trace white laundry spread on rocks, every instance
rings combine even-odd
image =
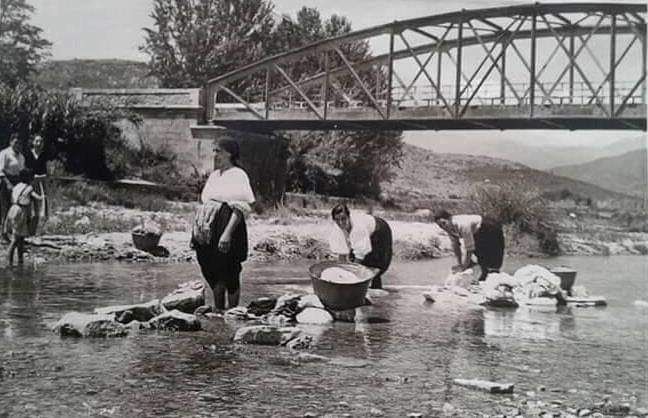
[[[478,284],[473,282],[473,272],[469,270],[460,273],[450,274],[446,279],[443,286],[432,286],[429,291],[422,293],[426,300],[432,302],[450,299],[455,303],[462,302],[487,306],[502,307],[516,307],[521,305],[532,306],[553,306],[564,303],[572,303],[576,306],[606,306],[605,298],[600,296],[590,297],[583,286],[574,286],[575,295],[569,296],[561,287],[561,278],[545,268],[537,265],[527,265],[519,269],[512,275],[505,273],[490,273],[485,281]]]

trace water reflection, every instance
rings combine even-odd
[[[570,308],[566,307],[559,308],[553,307],[520,307],[516,309],[487,309],[483,311],[484,332],[487,337],[501,337],[537,340],[555,340],[565,336],[575,328],[575,318]]]

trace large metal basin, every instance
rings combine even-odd
[[[560,277],[561,281],[561,288],[571,294],[571,290],[574,284],[576,277],[577,271],[565,266],[556,266],[549,269],[550,272]]]
[[[312,265],[309,270],[314,292],[326,307],[333,310],[343,310],[352,309],[364,305],[367,291],[372,280],[380,270],[353,263],[347,263],[331,261],[326,261]],[[336,267],[344,269],[356,275],[361,281],[349,284],[345,283],[334,283],[322,280],[320,278],[323,271],[331,267]]]

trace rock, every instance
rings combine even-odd
[[[286,344],[286,347],[291,351],[306,350],[310,348],[313,340],[312,336],[303,334],[293,339]]]
[[[422,413],[415,412],[407,414],[407,417],[412,418],[419,418],[423,417],[423,415]]]
[[[299,354],[295,356],[295,361],[299,362],[300,363],[319,363],[328,362],[331,360],[330,359],[324,356],[314,354],[306,353],[299,353]]]
[[[184,331],[196,331],[201,329],[201,325],[198,319],[194,315],[185,313],[175,309],[164,313],[150,320],[148,323],[153,329],[161,330]]]
[[[377,408],[373,407],[372,407],[369,412],[370,415],[373,416],[382,416],[384,415],[383,411]]]
[[[160,305],[160,301],[157,299],[144,303],[140,304],[113,306],[97,308],[93,311],[98,314],[114,315],[118,322],[126,324],[133,320],[145,322],[163,313],[163,309]]]
[[[633,304],[634,304],[635,307],[640,308],[648,308],[648,301],[640,300],[635,300]]]
[[[99,338],[112,337],[119,337],[128,335],[128,329],[123,325],[115,321],[114,315],[100,314],[87,314],[75,312],[65,314],[54,326],[52,330],[62,336]]]
[[[129,322],[126,326],[129,330],[130,331],[136,332],[145,329],[149,329],[152,327],[147,323],[149,322],[142,322],[135,320]]]
[[[321,302],[318,296],[314,294],[308,294],[303,296],[299,300],[298,305],[300,309],[309,308],[307,307],[314,308],[324,309],[324,305]]]
[[[317,324],[321,325],[328,324],[333,322],[333,318],[330,313],[323,309],[310,307],[307,307],[300,312],[296,317],[297,323],[310,324]]]
[[[200,306],[194,310],[193,314],[198,316],[199,315],[205,316],[208,313],[212,313],[213,311],[213,307],[209,305],[204,305]]]
[[[623,404],[611,404],[609,403],[602,406],[600,412],[605,415],[620,416],[625,416],[629,414],[631,409],[629,405]]]
[[[337,311],[333,310],[329,310],[329,312],[335,321],[348,322],[355,322],[356,313],[356,309],[348,309],[350,310]]]
[[[482,380],[474,379],[454,379],[454,383],[458,385],[474,389],[485,391],[491,393],[513,393],[514,388],[514,384],[510,383],[500,383]]]
[[[270,325],[275,326],[282,327],[287,326],[293,322],[293,320],[285,315],[273,313],[269,313],[271,314],[266,315],[264,319],[265,322]]]
[[[452,405],[449,403],[444,403],[442,410],[445,416],[446,415],[451,415],[455,412],[456,408]]]
[[[648,416],[648,408],[637,408],[634,412],[636,415],[641,416]]]
[[[225,319],[243,320],[247,320],[249,319],[248,312],[247,308],[241,306],[237,306],[226,311],[224,314]]]
[[[187,313],[192,313],[199,307],[205,304],[204,287],[203,282],[195,281],[181,284],[171,293],[162,299],[161,303],[166,309],[170,311],[175,309]]]
[[[283,345],[287,343],[300,335],[301,331],[294,327],[282,327],[282,328],[264,325],[245,327],[238,329],[234,337],[234,341],[237,342],[249,344],[270,345]]]
[[[578,415],[579,417],[583,417],[590,416],[592,413],[593,412],[589,409],[583,408],[585,409],[582,409],[578,410]]]

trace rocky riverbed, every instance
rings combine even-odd
[[[191,205],[180,205],[176,210],[168,212],[151,212],[98,205],[72,207],[54,214],[45,224],[44,233],[28,239],[29,262],[36,264],[56,262],[119,261],[141,262],[154,261],[186,262],[194,259],[194,253],[189,246],[190,235]],[[325,211],[313,211],[309,214],[273,216],[252,215],[248,222],[248,230],[250,242],[250,261],[270,261],[304,259],[324,259],[329,256],[327,239],[331,224]],[[450,255],[451,249],[447,235],[427,219],[425,214],[407,214],[386,212],[378,214],[388,220],[393,230],[395,259],[404,260],[418,260]],[[559,233],[559,239],[562,253],[566,255],[633,255],[648,254],[648,234],[617,231],[613,233],[588,232]],[[161,225],[164,232],[158,248],[150,252],[140,251],[134,247],[130,230],[145,220],[152,220]],[[536,241],[532,236],[508,233],[507,238],[507,255],[543,256]],[[1,258],[8,247],[3,246],[0,250]]]

